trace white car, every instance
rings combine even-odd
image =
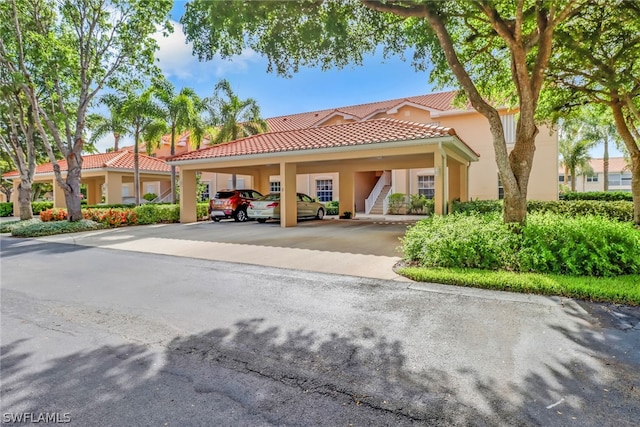
[[[270,219],[280,220],[280,193],[271,193],[250,202],[247,211],[248,218],[256,219],[258,222],[263,223]],[[297,219],[310,218],[323,219],[325,212],[325,205],[316,201],[306,194],[297,193]]]

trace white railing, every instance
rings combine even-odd
[[[383,200],[383,205],[382,214],[385,215],[388,213],[389,207],[389,198],[391,193],[391,189],[387,194]]]
[[[389,171],[384,171],[368,197],[365,201],[365,213],[368,214],[370,213],[382,190],[386,185],[390,185],[391,180],[391,176]]]
[[[150,201],[150,203],[162,203],[170,200],[171,192],[171,188],[169,188],[163,193],[161,195]]]

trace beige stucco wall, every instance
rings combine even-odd
[[[454,128],[461,139],[480,155],[480,160],[471,164],[469,171],[469,198],[474,199],[498,199],[498,170],[495,158],[492,138],[486,118],[478,113],[469,113],[461,115],[441,117],[437,119],[441,126]],[[528,189],[528,200],[556,200],[558,193],[558,175],[557,133],[550,133],[548,128],[540,126],[540,131],[536,140],[536,149]]]

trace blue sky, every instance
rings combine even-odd
[[[202,63],[193,55],[191,46],[186,44],[186,40],[179,20],[184,11],[185,1],[176,1],[172,13],[173,34],[166,38],[158,36],[160,49],[157,53],[158,64],[167,78],[179,89],[183,87],[192,87],[201,97],[212,96],[215,83],[224,78],[230,82],[233,90],[242,99],[253,97],[260,107],[263,118],[365,103],[430,93],[435,91],[434,86],[428,83],[429,75],[424,72],[415,72],[409,61],[404,62],[398,58],[383,59],[381,55],[368,57],[362,66],[353,66],[338,70],[322,71],[318,68],[306,68],[288,78],[281,77],[274,73],[267,73],[267,61],[254,51],[247,51],[231,60],[217,59]],[[113,144],[112,138],[106,138],[98,143],[98,150],[103,151]],[[129,144],[129,138],[125,137],[121,145]]]
[[[157,36],[160,49],[157,53],[158,64],[167,78],[179,89],[183,87],[192,87],[201,97],[212,96],[215,83],[224,78],[230,82],[233,90],[242,99],[253,97],[260,107],[263,118],[271,117],[412,96],[439,91],[429,83],[429,73],[415,71],[409,61],[403,61],[399,58],[383,59],[381,54],[367,57],[363,65],[325,71],[315,68],[304,68],[290,78],[285,78],[273,73],[267,73],[267,61],[257,53],[249,50],[231,60],[216,59],[202,63],[193,55],[191,46],[187,42],[179,21],[187,1],[176,0],[171,14],[175,32],[168,37]],[[105,138],[97,144],[99,150],[103,152],[113,144],[112,138]],[[602,149],[598,148],[592,151],[592,156],[602,156]],[[126,136],[120,145],[133,143]],[[620,155],[614,151],[611,155]]]

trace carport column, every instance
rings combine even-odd
[[[280,163],[281,188],[280,199],[280,213],[281,227],[292,227],[297,225],[297,188],[296,175],[297,165],[294,163]]]
[[[468,192],[469,184],[468,177],[469,161],[460,166],[460,201],[468,201]]]
[[[252,175],[253,179],[253,187],[262,194],[266,194],[270,192],[270,179],[269,181],[270,176],[268,172],[265,168],[259,168],[257,172]]]
[[[435,207],[434,212],[438,215],[444,215],[446,212],[446,201],[447,196],[446,191],[447,186],[446,155],[440,145],[440,149],[434,153],[434,163],[435,173],[434,182],[435,190],[434,201]]]
[[[17,179],[13,180],[13,191],[11,196],[11,200],[8,200],[13,203],[13,216],[16,217],[20,217],[19,201],[18,194],[18,187],[20,183],[20,179]]]
[[[53,182],[53,202],[54,208],[66,208],[66,202],[65,198],[64,191],[58,184],[57,180],[54,177]]]
[[[179,176],[180,186],[180,223],[192,223],[197,221],[197,195],[196,172],[195,170],[180,170]]]
[[[339,170],[339,215],[343,216],[345,212],[351,212],[352,218],[355,218],[355,174],[353,170]]]
[[[106,191],[105,204],[118,204],[122,203],[122,175],[117,173],[107,172],[106,177]]]
[[[102,190],[102,183],[100,178],[95,178],[90,180],[87,184],[87,201],[88,205],[95,205],[101,202]]]

